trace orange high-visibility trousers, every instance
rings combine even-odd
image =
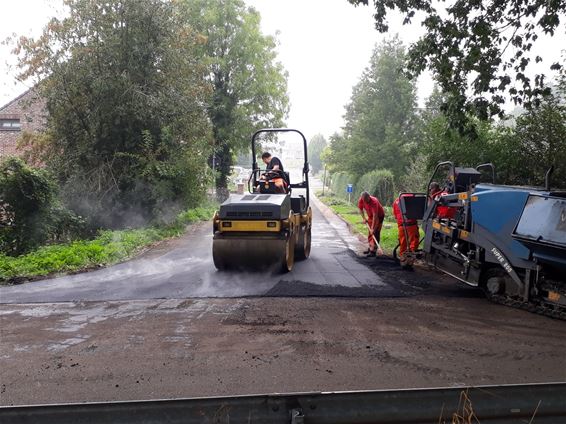
[[[380,233],[382,225],[382,224],[378,222],[375,234],[373,233],[368,229],[368,237],[367,237],[370,248],[370,250],[374,251],[377,247],[375,243],[373,235],[375,235],[375,237],[378,243],[380,243]],[[367,222],[369,226],[369,228],[372,228],[373,224],[373,219],[376,219],[375,215],[374,217],[368,217]]]
[[[403,226],[398,226],[399,243],[400,243],[399,249],[399,253],[398,258],[403,259],[404,255],[408,247],[410,251],[415,251],[418,249],[419,241],[419,228],[416,224],[414,225],[406,226],[407,232],[409,239],[407,244],[407,242]]]

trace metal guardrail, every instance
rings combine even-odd
[[[51,423],[55,424],[97,424],[121,423],[125,424],[198,423],[244,423],[340,424],[385,423],[389,424],[486,423],[514,423],[553,424],[566,423],[566,383],[540,384],[374,391],[282,394],[121,402],[0,407],[0,423],[5,424]]]

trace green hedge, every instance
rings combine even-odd
[[[0,162],[0,253],[15,256],[31,251],[46,243],[61,241],[68,241],[75,236],[81,236],[84,225],[83,219],[61,205],[57,197],[57,185],[49,173],[43,169],[30,167],[19,158],[10,157]]]
[[[383,205],[391,205],[395,197],[394,175],[388,170],[374,170],[363,175],[355,185],[354,190],[357,199],[363,191],[368,191],[371,195],[376,196]]]
[[[340,172],[332,174],[331,179],[330,188],[333,195],[337,196],[343,199],[348,199],[348,194],[346,190],[348,184],[353,184],[355,190],[356,182],[356,178],[352,175],[348,173],[343,172]],[[354,197],[354,193],[352,193],[352,200]]]
[[[396,195],[395,191],[394,176],[389,170],[375,170],[365,174],[358,180],[354,175],[344,172],[333,173],[330,178],[330,189],[333,195],[345,200],[349,199],[346,189],[348,184],[353,184],[353,192],[351,196],[352,202],[358,199],[363,191],[368,191],[371,195],[376,196],[383,205],[391,205]]]

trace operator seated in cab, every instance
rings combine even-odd
[[[446,188],[443,190],[437,182],[431,182],[429,189],[429,201],[439,201],[441,197],[445,196],[449,194],[449,190]],[[442,205],[438,205],[435,212],[435,217],[439,219],[454,219],[457,211],[456,208],[448,206]]]
[[[283,194],[288,193],[289,188],[289,184],[286,180],[286,175],[284,172],[283,165],[280,159],[272,155],[268,152],[264,152],[262,155],[262,160],[266,165],[266,172],[262,174],[259,180],[259,192],[269,192],[273,190],[274,192]]]

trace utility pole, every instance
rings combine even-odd
[[[214,151],[212,158],[212,168],[213,180],[212,195],[215,196],[216,194],[216,183],[215,164],[215,157],[216,155]]]
[[[323,178],[323,184],[322,195],[323,197],[325,193],[326,177],[326,165],[325,163]]]

